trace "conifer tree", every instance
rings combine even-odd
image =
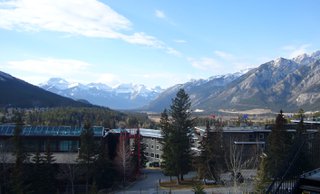
[[[161,114],[160,124],[161,130],[163,137],[163,139],[161,143],[162,145],[162,158],[165,162],[165,164],[163,168],[163,171],[166,176],[170,176],[170,180],[172,176],[177,176],[176,170],[174,164],[173,157],[174,155],[172,147],[172,141],[173,132],[169,119],[167,111],[167,109],[164,109],[164,110]]]
[[[49,141],[47,141],[45,147],[45,152],[41,155],[39,146],[35,154],[32,159],[33,165],[32,171],[33,175],[31,178],[31,184],[33,192],[33,193],[37,194],[41,194],[45,193],[48,194],[52,194],[56,192],[56,168],[54,162],[55,160],[53,154],[50,149],[50,145]]]
[[[307,137],[307,132],[306,128],[304,124],[304,117],[305,117],[303,109],[300,109],[298,113],[300,120],[300,121],[297,126],[296,131],[294,142],[295,145],[303,145],[297,159],[296,159],[295,163],[295,167],[291,170],[291,175],[297,175],[301,174],[306,171],[310,171],[311,169],[311,159],[310,152],[306,143],[303,144],[304,140],[305,142]]]
[[[163,131],[164,135],[164,140],[163,157],[166,163],[165,172],[177,176],[178,185],[182,179],[183,181],[183,175],[189,172],[191,168],[191,162],[192,158],[191,149],[191,145],[190,141],[191,137],[191,129],[193,126],[193,120],[191,117],[191,103],[188,94],[183,90],[185,89],[180,89],[175,97],[172,101],[172,105],[170,107],[170,113],[172,118],[170,122],[167,122],[169,118],[165,118],[165,115],[163,115],[163,125],[169,125],[164,127]]]
[[[296,136],[299,137],[303,134],[306,133],[306,129],[304,125],[304,119],[305,115],[304,114],[304,110],[302,109],[300,109],[298,115],[299,113],[299,117],[300,121],[297,126],[296,132]]]
[[[88,123],[86,123],[82,132],[81,131],[80,140],[80,144],[79,158],[78,158],[80,163],[84,168],[85,172],[86,184],[86,193],[88,193],[89,180],[92,174],[93,166],[93,164],[96,159],[97,154],[96,149],[96,147],[94,139],[94,134],[93,129],[92,129],[90,124]]]
[[[38,146],[37,150],[31,160],[33,164],[33,169],[32,167],[33,172],[33,176],[31,178],[30,176],[32,186],[32,190],[33,190],[35,194],[42,193],[44,191],[42,186],[43,186],[42,182],[43,178],[42,174],[44,170],[43,167],[43,156],[42,156],[40,151],[40,147]]]
[[[57,168],[55,164],[54,165],[55,159],[52,152],[51,153],[50,143],[49,139],[46,144],[46,146],[43,158],[43,183],[42,187],[44,187],[44,192],[41,193],[43,193],[52,194],[56,192],[56,183],[55,179],[57,170]]]
[[[12,189],[13,193],[18,194],[23,194],[27,192],[29,185],[27,185],[26,180],[27,169],[26,168],[26,164],[28,161],[29,156],[25,151],[23,140],[21,136],[21,135],[23,131],[23,125],[22,116],[19,114],[15,116],[16,122],[16,126],[14,130],[14,135],[13,139],[14,143],[14,151],[15,161],[14,168],[12,173],[12,177],[11,182],[12,180]]]
[[[266,166],[266,156],[263,154],[261,157],[261,159],[260,164],[258,169],[256,178],[255,179],[255,192],[259,194],[261,194],[265,193],[266,190],[268,185],[269,185],[271,181],[268,176]]]
[[[275,125],[270,134],[268,138],[267,160],[266,162],[267,164],[267,169],[266,167],[267,172],[269,172],[271,177],[275,177],[280,170],[282,170],[286,158],[291,144],[291,141],[290,136],[286,130],[285,125],[287,121],[284,117],[282,110],[281,110],[279,114],[277,116]]]
[[[94,178],[98,188],[101,189],[106,188],[111,186],[114,180],[114,176],[115,172],[114,167],[109,157],[107,142],[107,139],[102,139],[101,143],[99,146],[98,157],[96,161],[95,162],[95,174]]]
[[[220,180],[220,174],[224,169],[225,168],[224,163],[224,151],[222,139],[222,130],[223,130],[220,122],[215,122],[215,128],[214,130],[210,129],[209,123],[207,123],[206,131],[206,135],[204,136],[202,141],[201,144],[201,152],[198,163],[200,170],[200,177],[205,178],[209,178],[218,181]]]

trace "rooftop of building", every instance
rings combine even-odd
[[[22,131],[21,135],[24,136],[61,136],[76,137],[80,136],[81,133],[84,128],[82,127],[61,126],[37,126],[23,125],[22,127]],[[0,135],[3,136],[13,136],[14,134],[14,130],[16,126],[12,124],[8,125],[0,125]],[[93,126],[94,136],[102,136],[102,131],[103,133],[104,128],[100,126]]]
[[[141,136],[145,137],[158,138],[162,138],[161,130],[151,129],[143,128],[139,128],[139,129]],[[108,132],[113,133],[118,133],[126,131],[127,132],[131,134],[131,135],[135,135],[137,132],[137,128],[122,129],[116,128],[118,129],[112,129]]]

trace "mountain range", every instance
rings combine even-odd
[[[292,59],[278,58],[262,64],[259,67],[238,73],[216,76],[211,77],[207,79],[193,80],[183,84],[176,85],[164,90],[159,87],[149,89],[143,85],[126,84],[122,84],[117,87],[113,88],[101,83],[82,84],[78,83],[72,83],[60,78],[52,78],[38,87],[34,86],[3,72],[0,72],[0,91],[2,91],[0,98],[0,106],[31,107],[77,106],[91,106],[89,103],[102,106],[106,106],[115,109],[131,109],[156,112],[163,111],[164,108],[169,108],[172,100],[180,88],[184,88],[189,95],[191,100],[193,110],[207,112],[209,113],[221,110],[238,110],[261,109],[270,109],[274,111],[278,111],[282,109],[286,111],[296,111],[301,108],[305,110],[320,110],[320,50],[309,55],[304,54]]]
[[[263,64],[243,74],[232,74],[221,76],[216,76],[206,80],[200,80],[188,82],[184,84],[174,86],[166,90],[147,106],[146,105],[145,110],[152,111],[160,111],[169,106],[174,95],[180,88],[184,88],[190,97],[193,109],[209,112],[217,111],[222,109],[237,110],[260,109],[270,109],[274,111],[278,111],[282,109],[289,111],[296,111],[300,108],[307,110],[320,110],[320,50],[309,55],[304,54],[292,59],[278,58]]]
[[[1,93],[0,98],[0,107],[17,107],[22,108],[45,107],[63,107],[67,106],[74,107],[84,107],[93,106],[83,101],[77,101],[49,92],[38,87],[30,84],[22,80],[16,78],[6,73],[0,71],[0,89]]]
[[[102,83],[95,83],[85,84],[69,82],[61,78],[50,78],[47,82],[39,84],[40,87],[46,90],[60,95],[66,97],[71,98],[76,100],[80,99],[84,99],[88,101],[93,104],[108,107],[114,109],[136,109],[146,105],[151,101],[155,99],[164,89],[157,87],[150,89],[143,85],[125,84],[121,84],[114,88]]]

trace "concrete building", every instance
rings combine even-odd
[[[146,147],[145,152],[145,154],[148,160],[148,165],[154,165],[156,166],[160,164],[162,160],[161,161],[162,149],[162,143],[161,145],[162,137],[161,132],[160,130],[150,129],[140,128],[140,133],[142,137],[141,139],[142,143],[144,143]],[[127,129],[128,133],[129,131],[131,135],[136,133],[136,129]],[[133,142],[134,141],[131,141],[131,145]]]
[[[26,142],[28,152],[36,152],[37,150],[44,151],[47,140],[50,142],[50,149],[55,155],[58,163],[63,162],[67,156],[72,155],[76,158],[80,147],[80,135],[83,128],[79,128],[67,126],[50,127],[46,126],[23,126],[22,135]],[[245,157],[249,157],[259,155],[264,151],[267,145],[267,137],[271,131],[272,125],[265,125],[267,126],[244,127],[223,127],[223,140],[225,145],[230,145],[235,144],[243,147]],[[147,163],[155,163],[160,164],[162,161],[162,143],[161,145],[162,135],[160,130],[140,128],[141,140],[146,146],[145,154],[149,162]],[[121,131],[130,134],[128,137],[132,146],[134,136],[137,132],[137,129],[106,129],[100,126],[93,126],[94,136],[97,142],[105,138],[112,136],[113,138],[117,138]],[[191,142],[192,144],[192,150],[195,154],[200,152],[200,144],[205,133],[205,127],[195,127],[193,131]],[[0,125],[0,149],[4,148],[9,139],[13,137],[15,125]],[[311,135],[317,132],[320,125],[319,122],[306,126]],[[293,134],[295,133],[295,128],[296,124],[291,124],[287,126],[287,130]],[[8,147],[9,151],[11,149],[9,145]],[[115,154],[115,146],[113,151]],[[116,139],[114,144],[118,141]],[[107,141],[113,141],[111,139]]]
[[[22,127],[22,131],[21,136],[23,139],[26,152],[33,153],[38,152],[44,152],[47,144],[51,145],[50,146],[50,151],[54,153],[56,163],[75,162],[76,158],[77,158],[80,145],[80,135],[83,128],[64,126],[53,127],[45,126],[30,126],[26,125]],[[12,152],[13,147],[12,138],[14,134],[15,125],[0,125],[0,149],[3,152]],[[96,141],[100,141],[103,137],[104,128],[97,126],[93,126],[94,136]],[[8,162],[13,162],[14,160],[11,153],[8,156]]]

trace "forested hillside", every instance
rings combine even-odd
[[[101,126],[109,128],[117,128],[120,124],[129,127],[136,127],[136,123],[139,123],[140,127],[150,128],[156,124],[149,120],[147,114],[130,112],[125,113],[106,108],[100,107],[57,107],[59,108],[35,109],[12,109],[14,108],[0,110],[0,123],[13,123],[16,119],[16,115],[22,115],[23,120],[24,124],[31,125],[58,126],[73,126],[78,127],[83,126],[85,122],[89,122],[93,125],[97,126]]]
[[[64,97],[58,95],[47,91],[36,86],[30,84],[22,80],[16,78],[10,75],[0,71],[0,89],[1,93],[0,98],[0,107],[18,107],[22,108],[43,107],[63,107],[67,106],[80,107],[86,107],[93,106],[89,104],[77,101]]]

